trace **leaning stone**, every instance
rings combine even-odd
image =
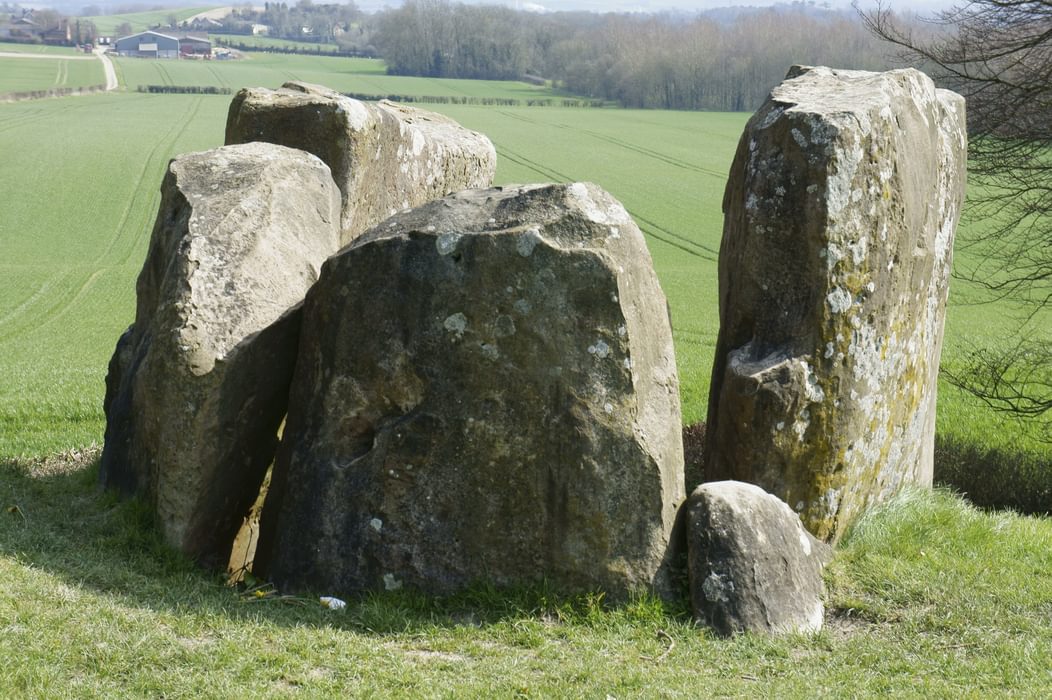
[[[342,594],[407,586],[445,594],[481,580],[500,586],[541,581],[569,590],[603,589],[615,599],[655,583],[683,488],[678,381],[666,304],[640,231],[620,204],[594,185],[571,184],[462,192],[397,216],[369,232],[328,261],[305,303],[303,332],[286,429],[264,511],[257,565],[271,552],[267,574],[283,590],[313,589]]]
[[[720,329],[710,394],[706,454],[706,479],[736,479],[755,483],[789,503],[816,537],[835,541],[864,510],[910,484],[931,485],[936,386],[954,234],[964,195],[966,141],[963,98],[935,87],[927,77],[913,69],[876,73],[795,67],[746,126],[733,164],[724,200],[725,222],[720,259]]]
[[[225,564],[237,529],[258,494],[260,484],[276,450],[278,427],[285,412],[298,335],[298,314],[293,310],[316,279],[322,262],[339,248],[339,194],[326,165],[312,155],[271,144],[253,143],[180,156],[171,162],[162,186],[162,200],[145,263],[138,280],[136,321],[120,340],[110,364],[105,404],[107,424],[100,476],[101,484],[145,497],[155,509],[166,539],[181,551],[207,562]]]
[[[806,531],[799,518],[784,502],[754,485],[733,481],[703,483],[692,493],[686,505],[688,522],[687,529],[688,564],[691,605],[695,619],[725,636],[746,632],[769,634],[820,631],[824,618],[822,569],[831,557],[831,549]]]
[[[497,164],[493,145],[484,135],[468,130],[443,115],[390,102],[363,103],[321,86],[289,81],[276,91],[260,88],[241,89],[230,105],[226,129],[226,144],[265,141],[309,151],[329,165],[342,194],[342,223],[344,244],[397,212],[463,189],[489,187]]]

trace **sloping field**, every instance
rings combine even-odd
[[[114,60],[123,84],[131,91],[142,85],[187,85],[228,87],[234,90],[251,86],[278,87],[288,80],[298,80],[325,85],[338,91],[372,95],[399,95],[509,99],[524,101],[534,99],[561,99],[561,95],[547,88],[514,81],[486,81],[390,76],[385,75],[382,61],[371,59],[254,53],[243,59],[226,61],[160,60],[122,57]]]
[[[92,21],[101,35],[115,35],[117,27],[126,22],[131,26],[133,32],[139,32],[168,22],[169,17],[174,15],[180,22],[200,13],[221,6],[203,6],[194,8],[164,9],[130,13],[106,15],[85,16],[80,19]]]
[[[63,58],[56,54],[32,54],[27,54],[28,58],[15,58],[0,56],[0,95],[5,93],[44,90],[51,88],[80,87],[106,84],[101,62],[95,57],[83,56]],[[0,52],[4,45],[0,43]]]
[[[5,193],[0,215],[0,367],[0,454],[40,453],[99,441],[102,380],[115,337],[132,319],[135,282],[158,203],[157,191],[164,167],[173,153],[207,148],[221,141],[225,101],[191,97],[151,98],[144,96],[103,95],[0,105],[0,192]]]

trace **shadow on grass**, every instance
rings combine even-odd
[[[1023,450],[1013,451],[985,448],[953,438],[937,436],[935,445],[934,478],[936,484],[950,487],[979,507],[986,509],[1010,509],[1026,515],[1052,515],[1052,462],[1047,451],[1043,454]]]
[[[71,452],[39,460],[0,459],[0,556],[57,576],[69,584],[93,590],[127,604],[165,613],[182,612],[268,622],[285,626],[319,625],[382,635],[464,626],[478,627],[505,624],[567,622],[601,625],[622,623],[659,627],[691,621],[685,605],[668,604],[650,596],[611,606],[600,593],[568,595],[543,584],[506,590],[479,584],[458,595],[438,598],[407,590],[368,594],[347,601],[346,609],[336,612],[321,606],[317,595],[283,596],[271,593],[261,598],[226,584],[224,574],[203,570],[165,544],[146,505],[134,500],[121,500],[97,487],[99,452]]]

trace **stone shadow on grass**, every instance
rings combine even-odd
[[[323,608],[318,597],[332,592],[287,596],[264,586],[262,598],[249,589],[227,586],[225,573],[203,569],[165,543],[148,506],[136,499],[121,500],[115,492],[100,490],[97,483],[100,448],[70,451],[42,459],[0,458],[0,555],[62,578],[69,585],[161,613],[186,612],[257,621],[261,618],[281,626],[317,625],[379,635],[464,626],[479,627],[526,619],[547,623],[587,620],[602,610],[620,610],[642,624],[674,624],[691,620],[686,603],[667,603],[648,596],[611,606],[599,592],[570,595],[542,583],[505,590],[478,583],[460,594],[439,598],[408,590],[373,593],[347,599],[344,611]]]

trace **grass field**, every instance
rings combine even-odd
[[[96,491],[89,454],[63,461],[0,464],[0,584],[0,655],[18,662],[0,665],[0,691],[7,697],[397,697],[448,698],[963,697],[1047,697],[1052,683],[1052,527],[1047,520],[978,512],[944,493],[908,494],[868,517],[842,546],[828,573],[827,626],[820,634],[775,640],[746,636],[721,641],[694,627],[682,609],[643,598],[610,610],[599,596],[564,597],[544,588],[498,593],[482,587],[451,599],[431,600],[400,591],[352,600],[340,613],[323,609],[315,598],[275,599],[244,596],[171,554],[155,536],[146,511]]]
[[[41,44],[32,44],[5,42],[0,42],[0,52],[13,53],[45,54],[48,55],[83,55],[81,52],[72,47],[53,46]]]
[[[201,6],[203,7],[157,10],[120,14],[88,16],[79,18],[93,22],[101,35],[115,36],[117,27],[126,22],[131,26],[133,32],[143,31],[152,27],[167,23],[170,16],[175,15],[180,22],[208,10],[217,8],[222,6]]]
[[[304,42],[266,36],[232,35],[219,34],[209,34],[213,41],[222,40],[230,44],[261,48],[298,49],[311,52],[331,53],[339,50],[339,45],[331,43]]]
[[[115,58],[121,81],[131,90],[140,85],[194,85],[239,88],[253,86],[279,87],[285,81],[296,80],[322,84],[339,91],[373,95],[397,94],[419,96],[497,98],[520,100],[559,98],[563,96],[547,88],[519,82],[487,81],[386,76],[382,61],[371,59],[252,53],[246,59],[230,61],[165,61],[131,58]]]
[[[0,57],[0,95],[5,93],[43,90],[51,88],[80,87],[106,84],[102,64],[96,59],[84,60],[77,58],[64,59],[60,58],[16,58]]]
[[[499,594],[483,589],[438,602],[403,592],[354,599],[342,613],[323,610],[313,599],[246,599],[164,548],[142,506],[96,491],[97,451],[82,448],[102,440],[102,380],[116,339],[134,315],[134,287],[158,204],[161,175],[171,155],[220,145],[229,97],[121,93],[0,105],[0,554],[0,653],[17,662],[0,666],[0,697],[215,697],[250,696],[590,697],[825,696],[892,695],[1048,697],[1052,684],[1052,521],[1000,513],[980,513],[946,493],[909,493],[869,516],[841,546],[828,572],[827,630],[806,638],[717,640],[692,626],[683,609],[644,599],[609,610],[597,596],[568,598],[542,588]],[[686,421],[703,418],[717,322],[716,269],[724,179],[746,115],[623,110],[437,105],[433,107],[490,136],[498,149],[498,183],[580,180],[595,181],[623,201],[643,229],[671,307]],[[273,87],[294,77],[349,90],[361,79],[401,94],[519,94],[527,86],[395,78],[382,75],[375,62],[296,56],[256,56],[243,63],[118,61],[125,85],[160,82]],[[944,388],[940,397],[939,429],[972,445],[1046,450],[988,410]],[[993,341],[1006,334],[1007,308],[969,305],[975,291],[955,283],[947,328],[946,360],[958,361],[963,343]]]

